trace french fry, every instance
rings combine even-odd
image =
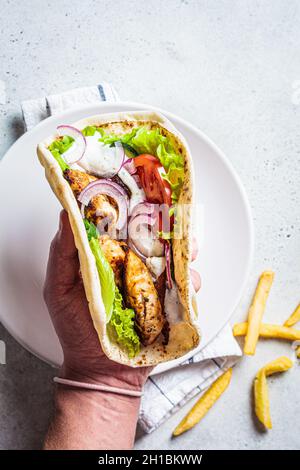
[[[173,432],[173,436],[178,436],[183,433],[190,429],[198,423],[206,414],[209,410],[225,391],[230,383],[232,375],[232,369],[229,369],[213,383],[209,389],[205,392],[179,424]]]
[[[255,409],[255,413],[260,422],[268,429],[272,429],[272,424],[270,412],[270,404],[266,377],[263,369],[259,371],[255,379],[254,384]]]
[[[259,329],[259,336],[266,338],[271,338],[284,339],[294,341],[300,340],[300,330],[279,325],[261,323]],[[233,330],[233,336],[242,336],[246,335],[248,328],[248,322],[240,323],[234,325]]]
[[[291,327],[300,321],[300,304],[299,304],[291,315],[286,321],[284,324],[284,326],[289,327]]]
[[[263,368],[266,376],[267,377],[276,373],[284,372],[290,369],[293,365],[293,361],[285,356],[282,356],[277,359],[269,363]]]
[[[274,274],[272,271],[264,271],[261,275],[257,285],[255,293],[249,310],[248,317],[248,326],[246,334],[244,349],[244,354],[249,355],[255,355],[256,347],[259,336],[259,329],[265,308],[267,299],[273,282]]]
[[[255,412],[257,417],[262,424],[268,429],[272,429],[272,423],[270,411],[270,403],[269,398],[268,387],[266,377],[276,373],[287,371],[289,369],[293,366],[293,362],[288,358],[283,356],[269,363],[265,366],[258,372],[254,381]]]

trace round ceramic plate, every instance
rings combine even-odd
[[[190,147],[194,165],[197,206],[202,209],[198,224],[201,234],[199,255],[194,267],[201,273],[202,287],[198,297],[200,327],[202,331],[202,339],[198,350],[205,347],[229,320],[239,300],[248,275],[253,247],[253,230],[249,205],[243,188],[235,172],[220,150],[194,126],[172,114],[150,106],[131,102],[91,104],[48,118],[31,131],[23,135],[8,151],[1,163],[0,170],[1,217],[0,246],[0,319],[9,332],[27,349],[37,356],[53,365],[59,365],[62,360],[62,351],[42,298],[42,290],[50,242],[56,232],[60,207],[45,178],[36,154],[36,147],[39,142],[54,132],[58,124],[70,124],[89,115],[123,111],[152,109],[164,113],[185,137]],[[167,370],[191,356],[195,350],[183,358],[158,365],[153,372],[157,373]]]

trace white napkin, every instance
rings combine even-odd
[[[145,386],[144,393],[141,404],[139,423],[147,434],[155,429],[189,400],[196,395],[201,393],[208,387],[226,370],[234,365],[242,354],[238,344],[232,334],[231,326],[227,325],[205,348],[198,352],[189,360],[184,362],[179,366],[163,373],[150,377]],[[79,88],[62,93],[34,100],[24,101],[22,105],[23,116],[27,131],[31,129],[42,120],[49,116],[77,106],[81,104],[92,103],[99,101],[118,101],[118,96],[111,84],[103,83],[97,86]]]
[[[58,94],[49,95],[38,99],[23,101],[21,106],[26,129],[28,131],[37,125],[42,120],[52,115],[58,114],[67,109],[78,106],[82,104],[94,103],[98,101],[118,101],[118,96],[114,88],[109,84],[104,82],[97,86],[83,87],[71,90]]]

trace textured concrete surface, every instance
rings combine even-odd
[[[237,318],[244,318],[257,276],[265,268],[273,268],[277,274],[266,311],[266,320],[282,322],[300,300],[300,210],[300,144],[299,121],[300,114],[299,5],[298,0],[228,1],[206,0],[88,1],[1,0],[0,53],[0,149],[1,156],[23,131],[19,101],[81,85],[95,84],[102,80],[111,81],[124,99],[144,102],[165,108],[191,121],[211,137],[227,155],[237,170],[247,190],[255,219],[256,245],[252,274],[242,301],[236,313]],[[289,345],[273,341],[261,341],[255,358],[244,358],[236,368],[230,389],[197,427],[176,440],[170,438],[172,429],[187,410],[189,405],[150,436],[144,436],[138,431],[137,448],[162,449],[275,449],[300,448],[300,369],[298,364],[286,375],[269,379],[274,429],[266,434],[257,427],[251,411],[251,384],[256,371],[268,360],[283,354],[292,354]],[[7,344],[7,366],[0,365],[0,449],[39,447],[51,413],[52,401],[51,368],[27,352],[0,327],[0,338]]]

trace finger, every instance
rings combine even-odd
[[[71,287],[78,278],[79,266],[78,253],[74,242],[74,238],[69,221],[67,211],[62,211],[60,217],[59,230],[52,241],[49,256],[46,281],[50,283],[51,286],[59,286],[61,290]]]
[[[195,292],[197,292],[200,290],[201,286],[201,278],[199,272],[191,268],[190,269],[190,273],[192,284],[194,288]]]
[[[197,258],[198,254],[198,243],[195,237],[193,237],[192,244],[192,261],[193,261]]]

